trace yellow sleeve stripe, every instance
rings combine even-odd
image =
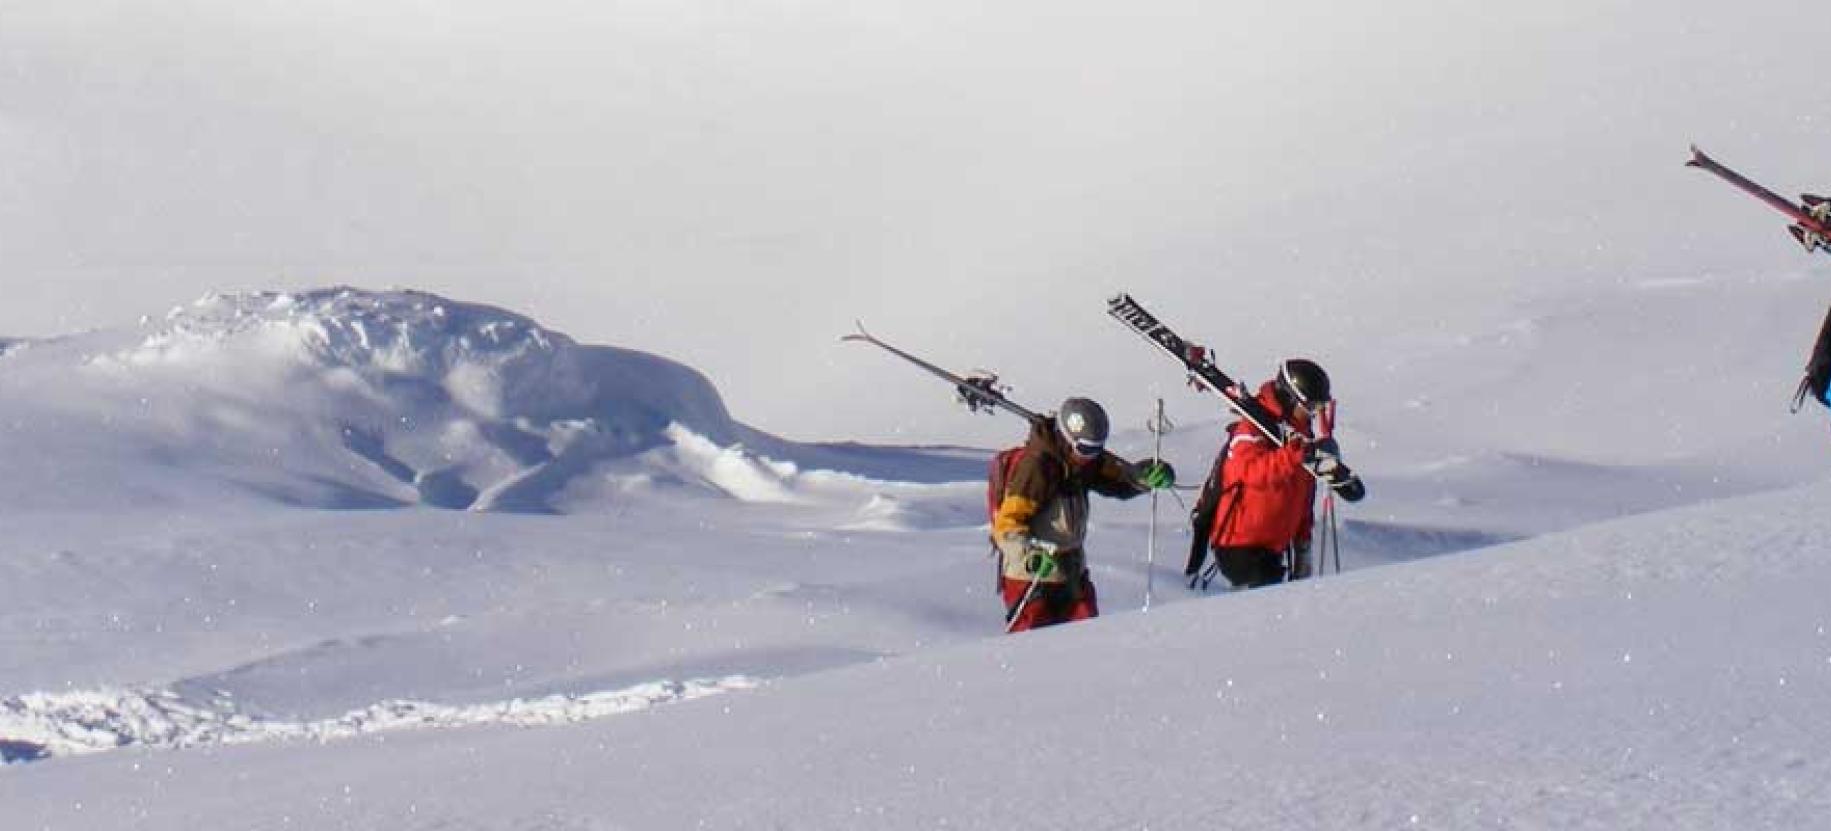
[[[1010,494],[1003,499],[997,511],[992,524],[993,535],[1002,536],[1013,532],[1027,533],[1029,529],[1029,522],[1040,507],[1036,502],[1020,495]]]

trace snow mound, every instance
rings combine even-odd
[[[591,399],[591,384],[581,375],[570,338],[548,331],[524,317],[489,307],[451,302],[430,294],[408,291],[374,293],[340,287],[297,294],[264,292],[208,295],[189,306],[172,309],[163,326],[119,358],[138,365],[180,365],[261,352],[324,372],[343,372],[374,385],[410,379],[440,388],[460,407],[488,417],[536,416],[578,408]]]
[[[175,692],[153,689],[105,689],[59,693],[35,693],[0,700],[0,761],[27,761],[135,746],[182,748],[204,745],[303,740],[325,742],[384,732],[491,724],[538,726],[574,723],[645,709],[660,704],[757,687],[757,680],[735,675],[717,678],[682,681],[662,680],[619,689],[578,695],[557,695],[462,706],[407,700],[385,701],[322,721],[263,720],[238,712],[227,698],[203,705],[188,702]]]
[[[419,505],[456,509],[531,512],[592,509],[592,500],[632,498],[675,486],[755,502],[797,502],[795,479],[810,469],[909,470],[933,478],[973,469],[956,458],[924,460],[920,451],[838,448],[790,443],[735,422],[711,382],[691,368],[664,358],[618,347],[585,345],[513,312],[410,290],[374,291],[342,287],[308,291],[210,294],[134,331],[79,335],[48,349],[14,349],[0,367],[0,388],[16,394],[1,404],[13,428],[0,441],[46,463],[45,471],[22,471],[15,505],[66,508],[118,503],[168,505],[238,496],[311,508],[370,508]],[[45,490],[32,483],[80,479],[106,481],[110,489]],[[123,465],[133,458],[157,459],[158,469]],[[68,476],[78,467],[94,469],[94,476]]]

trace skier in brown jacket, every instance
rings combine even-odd
[[[1103,449],[1111,426],[1102,406],[1087,398],[1068,398],[1055,416],[1035,420],[1024,452],[1008,480],[992,522],[992,537],[1001,555],[1001,586],[1009,632],[1094,617],[1099,613],[1095,588],[1089,576],[1083,544],[1087,531],[1088,491],[1125,500],[1174,483],[1174,469],[1164,460],[1131,463]]]

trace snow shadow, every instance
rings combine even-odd
[[[1518,535],[1471,529],[1439,528],[1364,520],[1349,519],[1342,523],[1343,548],[1351,558],[1368,565],[1421,559],[1509,543],[1525,538]]]
[[[0,738],[0,764],[9,764],[36,761],[49,757],[49,751],[45,745],[27,741]]]

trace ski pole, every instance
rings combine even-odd
[[[1325,510],[1329,527],[1329,541],[1332,549],[1335,574],[1341,574],[1341,555],[1340,534],[1333,493],[1325,497]]]
[[[1328,530],[1327,541],[1329,547],[1333,552],[1335,574],[1340,574],[1340,533],[1335,506],[1334,488],[1330,487],[1324,493],[1323,512]],[[1324,405],[1317,419],[1319,430],[1322,436],[1332,438],[1336,412],[1336,404],[1331,401]],[[1323,574],[1323,559],[1329,555],[1329,549],[1316,552],[1317,561],[1315,568],[1318,575]]]
[[[1154,585],[1154,558],[1157,536],[1157,518],[1158,496],[1157,489],[1153,488],[1151,495],[1151,513],[1147,545],[1146,568],[1146,584],[1142,611],[1149,611],[1153,597]],[[1162,462],[1162,437],[1174,427],[1165,417],[1163,400],[1160,396],[1157,400],[1155,418],[1146,425],[1148,430],[1154,434],[1154,445],[1153,462]]]
[[[1034,595],[1040,583],[1041,575],[1040,574],[1033,576],[1024,594],[1017,605],[1012,610],[1008,618],[1005,634],[1011,633],[1021,617],[1024,610]]]
[[[1055,568],[1053,557],[1057,549],[1054,545],[1040,544],[1034,547],[1042,555],[1044,564],[1036,568],[1025,592],[1016,606],[1009,612],[1005,634],[1011,633],[1038,589],[1045,574],[1052,573]]]

